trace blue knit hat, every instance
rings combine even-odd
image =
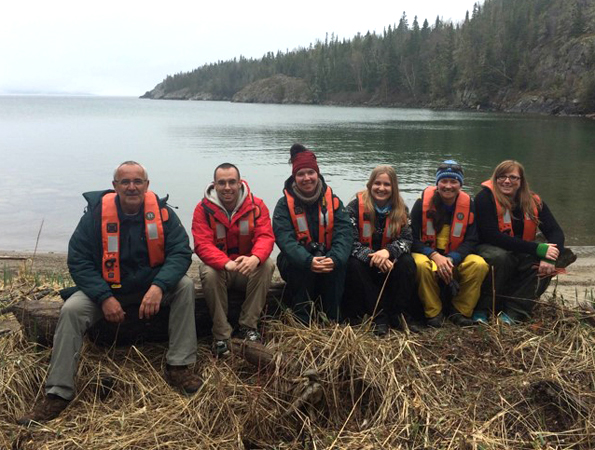
[[[461,166],[457,162],[453,160],[444,160],[439,166],[436,172],[436,185],[439,180],[446,178],[450,178],[458,180],[462,186],[464,181],[463,170]]]

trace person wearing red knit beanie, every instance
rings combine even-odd
[[[340,199],[334,195],[320,173],[316,155],[301,144],[294,144],[290,150],[290,162],[292,166],[292,174],[285,182],[283,197],[277,203],[273,216],[273,229],[277,245],[280,250],[277,263],[281,276],[287,283],[283,300],[292,310],[296,317],[304,323],[310,324],[314,304],[319,303],[324,314],[329,320],[340,321],[340,304],[344,288],[346,265],[351,249],[352,242],[349,218]]]

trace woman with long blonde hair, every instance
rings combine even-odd
[[[403,319],[412,331],[419,330],[412,318],[415,309],[412,304],[414,289],[415,265],[410,254],[412,239],[407,208],[399,192],[397,174],[391,166],[382,165],[375,168],[371,173],[365,189],[357,194],[355,199],[348,204],[347,209],[351,219],[353,240],[352,252],[347,264],[347,275],[343,306],[344,312],[348,319],[355,320],[366,315],[372,316],[375,326],[375,333],[380,336],[386,335],[391,327],[403,329]]]
[[[516,160],[507,160],[500,163],[495,169],[490,179],[482,183],[483,189],[475,197],[478,225],[481,244],[477,250],[493,269],[494,288],[489,280],[484,287],[484,292],[474,314],[474,319],[479,322],[487,322],[487,314],[492,307],[494,289],[496,293],[496,308],[500,313],[500,318],[504,323],[511,324],[527,319],[530,315],[536,299],[545,291],[551,278],[556,272],[556,266],[564,266],[577,259],[570,250],[564,249],[564,234],[547,205],[534,193],[530,190],[523,165]],[[536,236],[538,229],[544,235],[546,242],[536,242]],[[565,256],[558,262],[561,253]]]

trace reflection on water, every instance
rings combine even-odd
[[[148,167],[152,189],[161,195],[168,194],[188,230],[193,210],[212,174],[214,167],[224,161],[236,163],[255,194],[262,197],[271,210],[282,193],[283,182],[290,173],[288,150],[293,142],[302,142],[316,151],[322,172],[336,193],[346,202],[363,187],[372,168],[381,163],[394,165],[399,175],[402,194],[410,207],[425,186],[433,182],[435,168],[442,159],[454,158],[465,167],[465,189],[473,194],[501,160],[511,158],[521,161],[527,169],[531,186],[548,204],[565,230],[571,245],[595,245],[595,236],[591,230],[595,215],[590,199],[594,191],[588,180],[595,166],[595,123],[586,119],[456,112],[438,112],[416,109],[356,108],[283,105],[261,105],[203,102],[152,101],[131,98],[51,97],[0,97],[0,148],[3,158],[0,181],[0,249],[33,250],[42,219],[44,224],[38,251],[65,251],[68,239],[85,207],[81,192],[108,188],[114,166],[126,159],[138,160]]]

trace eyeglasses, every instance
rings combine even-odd
[[[507,179],[511,181],[510,182],[514,183],[520,181],[521,179],[521,177],[514,175],[501,175],[497,177],[497,181],[503,182],[507,180]]]
[[[137,178],[138,179],[132,179],[113,180],[121,186],[125,187],[131,185],[129,184],[133,184],[136,188],[137,187],[143,186],[146,182],[148,180],[145,180]]]

